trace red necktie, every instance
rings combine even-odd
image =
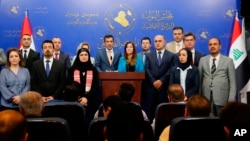
[[[55,53],[55,59],[58,60],[59,60],[59,58],[58,53]]]

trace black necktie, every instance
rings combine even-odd
[[[163,53],[159,51],[158,54],[158,64],[160,67],[161,61],[161,53]]]
[[[49,66],[50,60],[46,60],[46,69],[45,67],[46,71],[46,75],[49,76],[50,68],[50,64]]]
[[[27,59],[27,50],[24,50],[24,57],[23,58],[25,62]]]
[[[213,60],[211,70],[212,75],[216,70],[216,65],[215,64],[216,58],[211,59]]]

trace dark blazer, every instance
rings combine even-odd
[[[149,83],[153,84],[154,81],[160,79],[163,83],[167,83],[169,81],[168,78],[168,73],[167,73],[170,67],[171,68],[174,64],[174,54],[166,50],[165,50],[161,60],[161,63],[159,67],[158,64],[156,51],[151,51],[150,53],[146,54],[145,70],[146,74],[146,79]]]
[[[31,74],[31,71],[33,63],[34,62],[38,60],[40,60],[40,53],[35,51],[32,49],[30,49],[27,59],[26,58],[25,66],[29,71]],[[22,51],[21,49],[21,54],[23,54]]]
[[[99,50],[97,53],[95,60],[95,65],[97,69],[98,72],[107,71],[107,70],[112,71],[117,71],[118,67],[119,60],[121,56],[121,53],[117,51],[114,49],[113,48],[114,56],[114,57],[112,61],[112,63],[110,66],[106,51],[106,48],[102,48],[104,49]]]
[[[64,66],[61,62],[54,59],[51,68],[50,73],[48,77],[47,78],[43,60],[34,61],[31,74],[31,90],[39,92],[43,96],[53,96],[55,100],[56,99],[60,99],[64,97],[63,96],[62,94],[65,84],[66,75]]]
[[[202,57],[206,55],[200,52],[195,50],[195,52],[194,55],[195,53],[194,64],[193,65],[197,67],[198,67],[201,56]]]
[[[188,98],[193,94],[198,94],[199,91],[200,81],[198,67],[194,66],[193,65],[191,70],[190,68],[187,72],[185,83],[186,91],[185,89],[185,94],[187,97]],[[169,73],[170,77],[169,84],[181,84],[180,79],[180,70],[176,68],[179,66],[175,66],[173,67],[169,70]]]
[[[68,54],[61,51],[60,50],[59,61],[65,64],[65,68],[68,69],[72,66],[71,65],[70,59]]]

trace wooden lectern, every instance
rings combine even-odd
[[[141,99],[141,84],[143,79],[144,81],[145,77],[145,72],[99,72],[99,79],[101,80],[102,94],[102,100],[111,95],[117,93],[119,88],[122,83],[127,82],[132,84],[135,88],[135,94],[132,101],[134,101],[140,103]]]

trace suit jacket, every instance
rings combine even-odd
[[[142,58],[142,56],[138,56],[136,57],[135,72],[144,72],[144,64]],[[118,66],[118,72],[127,72],[126,68],[127,64],[127,60],[123,57],[120,57],[119,63]]]
[[[223,106],[229,101],[233,101],[235,100],[236,92],[236,82],[235,69],[234,64],[232,59],[227,57],[223,55],[220,55],[218,65],[214,74],[211,74],[210,66],[209,63],[210,59],[210,55],[206,55],[208,56],[203,57],[200,59],[199,68],[201,86],[200,93],[204,95],[210,100],[210,94],[212,91],[214,103],[217,105]]]
[[[198,94],[199,92],[200,85],[200,81],[198,67],[194,66],[192,66],[192,69],[188,69],[185,81],[185,94],[188,98],[193,94]],[[179,66],[176,66],[172,67],[169,71],[170,78],[169,83],[170,84],[181,84],[180,79],[181,81],[180,76],[180,70],[176,68]]]
[[[198,67],[200,59],[200,58],[205,56],[206,55],[200,52],[195,50],[194,54],[195,54],[194,58],[195,56],[194,60],[194,64],[193,65]]]
[[[7,58],[6,60],[6,56],[3,49],[0,48],[0,59],[1,57],[0,62],[0,70],[1,72],[1,67],[5,65]]]
[[[175,41],[172,41],[166,44],[166,50],[167,50],[173,53],[179,53],[176,51],[175,44],[176,46]],[[182,47],[183,49],[184,45],[182,42]]]
[[[47,77],[45,69],[43,60],[39,60],[34,62],[33,64],[31,76],[31,90],[37,91],[37,92],[41,93],[42,96],[53,96],[55,100],[56,99],[60,99],[64,97],[63,96],[62,94],[65,84],[66,75],[65,70],[64,64],[59,61],[54,59],[52,64],[50,72],[48,77]]]
[[[98,72],[107,71],[107,70],[110,71],[117,71],[118,67],[119,60],[121,56],[121,53],[113,49],[114,56],[112,62],[111,66],[110,64],[107,56],[106,49],[107,48],[102,48],[104,49],[99,50],[97,53],[95,61],[95,65],[98,71]]]
[[[38,61],[36,60],[40,60],[40,53],[35,51],[32,49],[30,49],[28,56],[25,62],[25,66],[29,71],[31,73],[33,62]],[[23,54],[22,51],[21,49],[21,54]]]
[[[145,65],[146,56],[144,56],[144,52],[142,51],[138,53],[137,52],[137,56],[142,56],[143,62]],[[149,52],[145,52],[147,53],[151,52],[151,50],[147,51]],[[145,58],[144,59],[144,57],[145,57]]]
[[[71,65],[70,59],[68,54],[61,51],[60,50],[59,61],[65,64],[65,68],[68,69],[72,66]]]
[[[168,83],[169,79],[168,71],[174,64],[174,54],[166,50],[165,50],[161,60],[161,62],[160,67],[158,64],[157,55],[156,51],[151,51],[150,53],[146,54],[145,70],[146,74],[146,81],[152,85],[154,81],[160,79],[163,83],[164,84]]]

